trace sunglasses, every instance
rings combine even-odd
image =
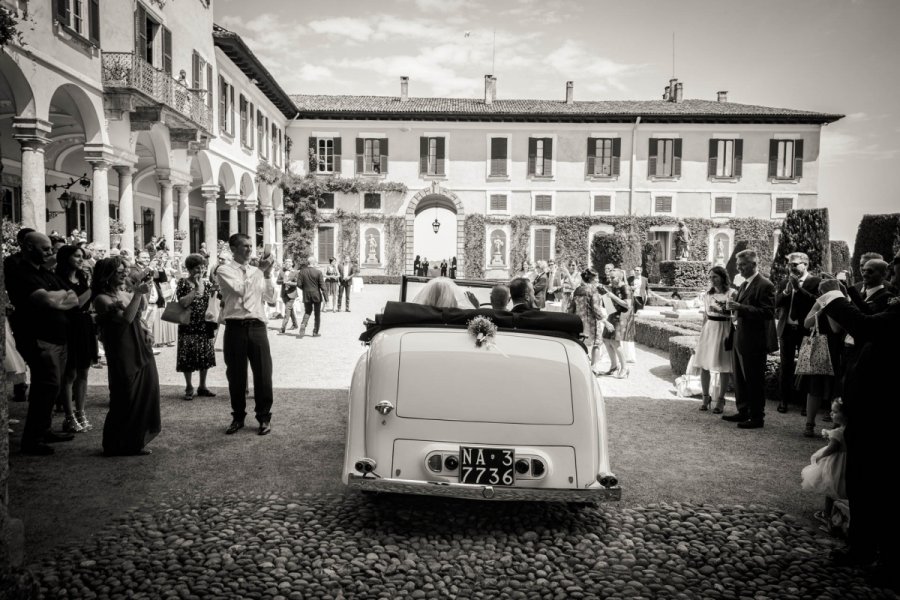
[[[800,263],[790,263],[790,266],[795,267],[802,265],[804,265],[807,263],[798,262]]]

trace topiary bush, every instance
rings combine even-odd
[[[695,288],[704,288],[708,286],[708,273],[712,264],[708,261],[664,261],[659,263],[661,281],[664,285],[672,287]]]
[[[831,272],[836,273],[843,270],[850,270],[851,262],[851,257],[847,242],[843,241],[837,241],[833,240],[830,242],[831,250]]]
[[[591,264],[593,269],[602,274],[606,264],[612,264],[619,268],[629,268],[633,265],[640,264],[640,253],[635,239],[616,233],[610,234],[598,233],[594,238],[591,245]]]
[[[880,254],[889,262],[900,247],[900,212],[891,214],[864,215],[858,227],[851,264],[855,280],[860,280],[861,276],[859,261],[863,253],[870,252],[876,252]]]
[[[660,281],[659,258],[662,254],[662,243],[658,240],[647,240],[642,247],[642,269],[643,273],[648,279],[649,283],[657,283]]]
[[[799,209],[789,211],[781,228],[781,236],[776,256],[772,264],[771,277],[775,282],[781,280],[788,274],[787,257],[792,252],[802,252],[807,254],[809,258],[809,271],[815,273],[831,270],[829,223],[827,207],[817,209]]]
[[[693,331],[682,328],[671,322],[658,319],[648,319],[637,317],[635,320],[635,342],[645,346],[662,350],[668,351],[669,347],[669,340],[674,336],[685,336],[695,334]]]
[[[679,376],[684,374],[691,357],[695,350],[700,336],[692,335],[685,335],[683,336],[674,336],[669,339],[669,346],[668,350],[669,354],[670,366],[674,375]]]
[[[737,254],[742,251],[748,249],[752,249],[757,252],[759,272],[767,278],[771,278],[772,262],[773,258],[772,253],[772,244],[770,240],[756,240],[751,239],[737,241],[731,256],[726,266],[726,270],[732,282],[737,274],[736,259]]]

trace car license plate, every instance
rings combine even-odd
[[[460,469],[459,482],[465,484],[472,484],[506,486],[512,486],[515,482],[515,458],[513,449],[460,446]]]

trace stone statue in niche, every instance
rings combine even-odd
[[[721,234],[716,237],[715,246],[714,265],[724,265],[726,262],[725,239]]]
[[[367,237],[367,255],[366,262],[372,264],[378,263],[379,262],[377,254],[378,244],[376,237],[373,233],[370,232]]]
[[[493,239],[494,252],[492,256],[491,265],[504,265],[503,255],[503,251],[504,243],[502,235],[496,235]]]
[[[686,225],[684,221],[678,221],[678,228],[675,233],[674,239],[675,245],[675,260],[689,260],[690,254],[690,247],[692,238],[690,230]]]

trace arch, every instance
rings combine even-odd
[[[220,166],[216,183],[217,183],[224,189],[224,194],[229,195],[237,193],[236,181],[234,171],[230,163],[226,162],[222,162]]]
[[[279,211],[284,211],[283,189],[279,186],[275,186],[272,196],[272,202],[274,210]]]
[[[76,138],[70,140],[62,139],[53,140],[52,152],[45,151],[45,155],[49,160],[55,152],[55,157],[52,161],[53,169],[57,171],[64,171],[63,165],[66,158],[77,151],[83,151],[83,141],[79,134]]]
[[[78,114],[73,116],[80,120],[84,134],[85,143],[108,143],[107,132],[102,124],[106,122],[102,112],[102,105],[98,107],[96,102],[82,88],[70,83],[65,83],[56,88],[50,98],[50,105],[59,94],[65,94],[73,103]]]
[[[172,165],[171,148],[171,143],[168,130],[162,123],[156,123],[148,130],[139,132],[135,139],[133,151],[138,154],[137,146],[143,146],[150,152],[157,168],[166,169],[171,169]]]
[[[37,116],[37,110],[34,93],[31,86],[19,67],[8,53],[0,52],[0,83],[4,83],[13,102],[15,116],[33,118]]]
[[[201,150],[192,156],[191,161],[190,171],[200,183],[195,183],[195,187],[214,184],[213,175],[214,172],[210,158],[205,150]]]
[[[260,209],[267,208],[272,208],[273,206],[272,198],[273,186],[262,180],[258,180],[257,183],[258,188],[257,193],[258,203]]]
[[[248,172],[244,172],[241,177],[239,192],[242,198],[245,203],[254,203],[257,199],[256,187],[254,183],[253,178]]]
[[[407,240],[405,273],[411,273],[413,269],[414,257],[414,246],[412,242],[414,238],[415,218],[422,211],[436,206],[445,208],[456,213],[457,223],[457,250],[456,254],[459,273],[465,273],[464,263],[465,259],[465,241],[464,226],[465,212],[463,203],[456,194],[433,181],[431,186],[421,190],[412,197],[407,206],[406,215],[406,234]]]

